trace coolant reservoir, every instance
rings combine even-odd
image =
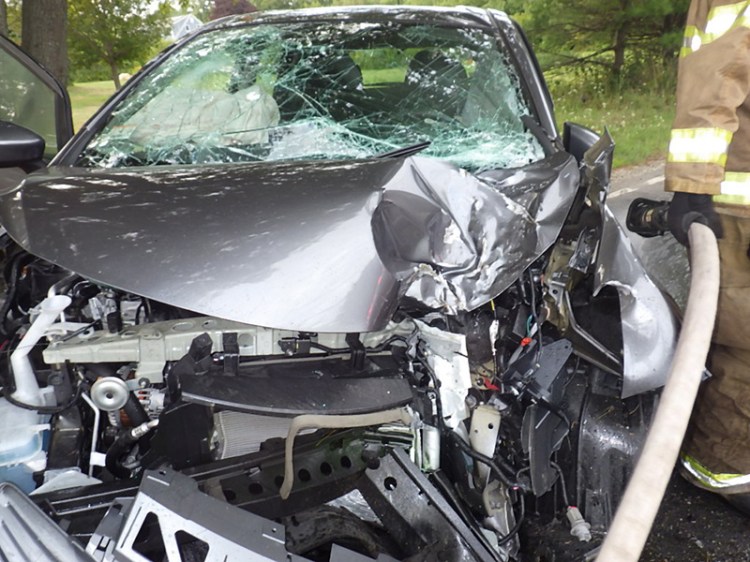
[[[28,410],[12,405],[4,398],[0,398],[0,482],[11,482],[28,494],[35,489],[35,484],[32,476],[34,472],[42,470],[46,467],[46,454],[43,447],[44,443],[44,432],[50,429],[48,421],[49,416],[41,416],[32,410]]]

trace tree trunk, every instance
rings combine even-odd
[[[7,5],[5,0],[0,0],[0,35],[7,37],[8,35]]]
[[[60,81],[63,86],[67,85],[68,73],[68,62],[66,37],[67,29],[67,0],[24,0],[22,6],[22,47]]]
[[[111,74],[111,76],[115,86],[115,89],[118,90],[121,88],[121,84],[119,76],[119,68],[115,62],[111,62],[109,63]]]
[[[625,63],[626,48],[628,43],[629,25],[629,20],[627,13],[631,0],[619,0],[620,13],[616,20],[613,41],[613,48],[614,58],[612,70],[612,77],[614,81],[619,83],[621,73]]]
[[[613,72],[613,76],[616,80],[620,77],[625,61],[626,48],[627,44],[628,25],[624,23],[615,30],[613,50],[614,51]]]
[[[686,24],[686,13],[681,12],[666,15],[663,19],[662,24],[662,37],[668,34],[679,33],[681,36]],[[680,44],[678,43],[673,46],[666,42],[663,42],[662,52],[665,63],[669,66],[673,65],[678,57]]]

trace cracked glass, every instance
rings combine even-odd
[[[522,95],[518,77],[495,38],[480,30],[387,22],[317,22],[260,24],[214,30],[201,34],[175,52],[138,82],[81,154],[78,164],[89,167],[112,167],[308,160],[344,160],[369,158],[426,142],[420,154],[443,159],[475,173],[496,168],[519,167],[544,157],[543,149],[521,119],[530,113]]]

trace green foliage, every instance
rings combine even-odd
[[[617,92],[633,83],[638,84],[645,79],[662,82],[661,87],[668,88],[673,85],[676,61],[689,0],[528,0],[518,18],[524,24],[544,67],[549,70],[572,66],[597,69],[606,86]]]
[[[98,81],[111,80],[111,70],[104,62],[97,62],[95,63],[86,65],[78,64],[72,64],[69,78],[71,83],[77,83]]]
[[[168,31],[169,6],[167,2],[160,3],[155,11],[150,0],[69,0],[69,29],[68,37],[74,77],[83,68],[91,68],[98,64],[104,64],[109,70],[109,75],[116,87],[120,87],[118,76],[126,67],[138,66],[150,58],[163,40]]]
[[[20,45],[21,39],[21,0],[6,0],[7,14],[8,36],[9,38]]]

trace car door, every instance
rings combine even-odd
[[[12,187],[29,172],[46,164],[72,136],[73,132],[70,102],[66,91],[53,76],[11,41],[0,35],[0,125],[0,165],[4,168],[0,173],[0,188]],[[12,163],[2,157],[19,148],[19,143],[29,143],[33,136],[28,130],[44,139],[44,150],[41,158]]]

